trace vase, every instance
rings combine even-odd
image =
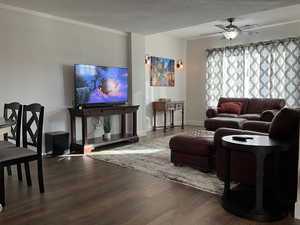
[[[105,140],[111,140],[111,133],[104,133],[103,138]]]

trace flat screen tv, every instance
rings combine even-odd
[[[84,106],[108,105],[121,104],[128,102],[128,68],[111,67],[79,64],[74,64],[75,84],[75,105]]]

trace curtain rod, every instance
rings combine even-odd
[[[297,40],[300,41],[300,37],[288,37],[290,38],[279,39],[275,40],[263,41],[253,43],[245,44],[236,45],[230,46],[226,46],[222,48],[216,48],[206,49],[206,51],[222,50],[225,49],[231,49],[243,47],[247,47],[260,45],[262,44],[267,45],[271,44],[284,42]]]

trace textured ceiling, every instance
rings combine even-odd
[[[297,4],[300,0],[0,0],[1,3],[46,13],[79,21],[102,26],[127,32],[134,32],[144,34],[152,34],[182,28],[210,22],[234,16],[234,17],[256,12]]]
[[[259,26],[255,30],[259,31],[264,28],[270,27],[276,25],[293,23],[300,22],[300,4],[296,5],[274,9],[257,13],[248,14],[248,15],[239,16],[233,24],[240,26],[251,24],[256,24]],[[197,39],[203,37],[212,36],[216,33],[222,31],[214,26],[217,24],[227,24],[227,21],[215,21],[212,22],[201,24],[194,26],[178,29],[166,32],[164,34],[178,38],[187,39],[191,40],[192,39]]]

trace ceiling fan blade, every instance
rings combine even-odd
[[[221,32],[217,32],[209,33],[205,34],[205,36],[217,36],[224,33],[222,30]]]
[[[227,29],[224,25],[218,24],[219,25],[214,25],[217,27],[226,31]]]
[[[239,28],[241,31],[252,29],[258,27],[258,25],[257,24],[254,24],[250,25],[246,25]]]
[[[240,33],[251,36],[254,35],[258,34],[260,32],[252,31],[243,31]]]

